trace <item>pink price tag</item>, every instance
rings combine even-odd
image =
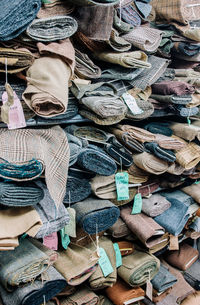
[[[49,235],[44,237],[43,240],[43,244],[47,247],[53,250],[57,250],[58,248],[58,239],[57,232],[55,232]]]
[[[9,120],[8,129],[16,129],[26,127],[26,123],[24,115],[23,108],[19,99],[15,92],[14,93],[14,104],[10,107],[9,112]],[[2,100],[3,104],[7,102],[8,98],[7,92],[5,90],[2,95]]]

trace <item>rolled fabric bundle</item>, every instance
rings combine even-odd
[[[192,108],[185,107],[181,105],[170,105],[169,108],[174,112],[183,117],[188,117],[198,115],[199,111],[199,108],[197,107],[190,107]]]
[[[156,52],[161,42],[162,38],[162,31],[153,28],[147,27],[137,27],[130,32],[122,36],[123,38],[129,42],[135,47],[141,50],[148,52]]]
[[[174,191],[163,191],[159,194],[161,195],[165,197],[166,197],[167,201],[170,198],[179,200],[180,201],[189,207],[191,205],[194,203],[194,199],[193,198],[182,191],[180,190],[176,190]]]
[[[197,291],[193,294],[192,294],[185,298],[181,304],[184,305],[188,305],[192,304],[194,305],[198,305],[200,301],[200,292],[197,292]]]
[[[117,305],[124,305],[124,302],[133,301],[136,299],[138,300],[143,298],[145,296],[145,292],[144,291],[141,287],[131,288],[128,284],[123,281],[119,279],[118,279],[116,283],[111,287],[106,288],[105,292],[106,294],[113,303]]]
[[[68,139],[70,154],[69,166],[71,166],[76,163],[79,155],[82,149],[88,146],[88,144],[87,140],[83,140],[73,135],[66,132],[67,139]]]
[[[133,26],[127,22],[123,20],[122,19],[120,24],[120,19],[117,13],[117,9],[115,9],[114,12],[113,24],[113,28],[115,28],[120,34],[124,34],[130,32],[133,28]],[[123,7],[123,4],[122,5]]]
[[[46,279],[44,282],[41,278],[34,279],[34,283],[30,283],[16,289],[11,293],[6,291],[3,286],[0,286],[0,291],[4,304],[7,305],[15,304],[18,305],[40,305],[44,300],[44,295],[46,301],[48,301],[57,294],[64,289],[67,284],[66,281],[60,273],[58,273],[54,267],[51,266],[45,271]]]
[[[42,189],[33,182],[24,182],[23,185],[21,183],[13,182],[0,182],[0,204],[3,205],[12,207],[16,206],[17,207],[30,206],[38,204],[43,198],[44,197],[44,193]]]
[[[107,63],[105,68],[103,69],[102,70],[101,78],[104,79],[114,79],[119,80],[117,79],[130,81],[136,78],[143,70],[142,68],[136,68],[138,69],[132,68],[134,69],[128,69],[125,67],[113,64],[109,64]]]
[[[118,241],[117,244],[118,244],[121,255],[124,256],[129,255],[133,253],[135,249],[135,247],[133,243],[128,241],[125,241],[121,240],[123,241]]]
[[[160,186],[160,181],[157,179],[154,180],[150,179],[148,180],[150,181],[145,182],[140,186],[138,186],[138,193],[141,193],[142,197],[148,196],[158,190]]]
[[[171,202],[171,207],[160,215],[156,216],[154,219],[156,222],[166,229],[166,231],[174,235],[174,236],[178,236],[182,231],[189,218],[188,208],[185,204],[180,201],[176,199],[170,198],[167,200]]]
[[[54,263],[54,266],[58,272],[60,272],[66,280],[69,285],[74,286],[80,285],[82,283],[88,279],[92,274],[96,270],[99,257],[97,256],[96,249],[92,249],[94,248],[90,245],[87,245],[87,247],[77,246],[79,245],[70,244],[67,249],[67,250],[58,251],[59,255],[59,256],[58,260]],[[76,264],[73,263],[76,261]]]
[[[137,127],[129,125],[124,125],[118,124],[116,127],[117,129],[122,130],[122,131],[127,133],[130,137],[136,140],[137,140],[142,143],[149,142],[153,142],[155,139],[155,135],[144,129]]]
[[[70,237],[71,244],[72,243],[76,245],[85,247],[86,246],[96,241],[96,234],[94,234],[90,235],[83,230],[84,229],[76,225],[76,237]],[[103,231],[99,233],[98,234],[99,237],[103,236],[105,231]]]
[[[52,16],[54,17],[50,17],[41,19],[36,19],[30,24],[26,30],[26,34],[32,39],[38,41],[48,42],[52,41],[61,40],[67,38],[71,36],[77,31],[78,27],[77,21],[73,18],[69,16]]]
[[[183,274],[184,278],[190,286],[192,286],[195,290],[199,291],[200,289],[200,278],[199,273],[198,271],[200,266],[200,262],[199,259],[191,265]]]
[[[155,174],[156,175],[160,175],[166,172],[169,166],[168,162],[159,158],[158,158],[155,156],[146,152],[144,152],[142,153],[133,155],[133,160],[136,165],[137,166],[143,170],[149,173]]]
[[[16,77],[13,76],[15,75],[10,75],[9,79],[9,83],[13,90],[14,92],[15,90],[17,97],[18,95],[19,100],[22,101],[22,95],[26,88],[26,82]],[[0,83],[0,100],[2,103],[2,95],[5,90],[5,80],[1,80]],[[2,67],[3,69],[3,66]]]
[[[75,203],[83,200],[87,198],[91,195],[92,190],[91,189],[90,180],[86,179],[80,179],[76,177],[70,176],[68,175],[67,183],[66,192],[63,202],[64,204]]]
[[[186,147],[186,143],[183,143],[183,141],[181,141],[176,137],[170,137],[159,134],[156,134],[155,137],[155,141],[161,148],[175,150],[177,151],[185,147]]]
[[[113,305],[113,304],[107,297],[103,295],[99,295],[99,300],[100,298],[99,303],[99,305]]]
[[[49,266],[50,260],[49,256],[35,246],[29,241],[26,239],[22,239],[20,244],[15,250],[11,251],[4,252],[0,252],[0,258],[2,265],[0,276],[0,282],[3,287],[8,291],[14,290],[15,286],[26,283],[31,281],[44,272]]]
[[[108,200],[104,200],[98,199],[94,197],[89,197],[83,201],[73,204],[73,208],[76,210],[76,214],[77,224],[83,228],[86,233],[90,234],[94,234],[97,232],[101,232],[106,230],[110,227],[116,222],[120,215],[120,213],[119,208],[114,205],[113,203]]]
[[[170,288],[177,282],[177,280],[175,276],[169,272],[168,268],[162,264],[161,263],[159,271],[151,281],[152,284],[154,289],[156,289],[157,292],[161,293]]]
[[[113,174],[116,172],[117,168],[116,164],[113,159],[112,159],[105,153],[103,149],[94,145],[89,145],[87,148],[83,148],[78,156],[77,163],[78,165],[84,169],[86,169],[98,174],[108,176]]]
[[[152,92],[153,94],[170,95],[189,95],[194,93],[195,91],[194,87],[191,85],[185,82],[177,81],[164,81],[162,82],[153,84],[152,87]]]
[[[128,284],[132,287],[142,286],[143,285],[149,280],[150,280],[158,273],[160,265],[160,260],[158,259],[153,255],[147,252],[144,252],[136,250],[130,255],[122,257],[122,264],[123,265],[118,268],[118,275]]]
[[[143,128],[154,134],[159,134],[164,135],[170,137],[171,137],[173,133],[171,129],[171,128],[167,127],[169,126],[169,123],[161,122],[150,122],[152,123],[145,124]]]
[[[199,141],[200,139],[200,127],[194,125],[190,125],[182,123],[171,123],[170,127],[172,130],[174,135],[186,140],[191,141],[195,140],[196,137]]]
[[[126,116],[128,118],[132,120],[142,120],[147,118],[151,116],[154,112],[154,108],[153,104],[148,101],[145,101],[141,99],[136,99],[136,103],[138,106],[142,111],[142,113],[140,114],[134,114],[128,109]]]
[[[189,245],[185,243],[186,244],[181,244],[179,250],[171,251],[167,253],[165,253],[165,260],[171,265],[183,271],[187,270],[198,258],[199,257],[199,253],[198,250],[195,249]]]
[[[199,205],[200,203],[200,185],[198,184],[193,184],[189,186],[187,186],[181,189],[181,191],[192,197]]]
[[[26,1],[26,0],[21,1],[19,0],[15,0],[14,2],[7,4],[2,2],[1,11],[0,17],[2,21],[0,28],[0,37],[1,41],[5,41],[10,40],[20,35],[35,18],[41,6],[41,1],[39,0],[30,0]]]
[[[93,79],[100,78],[101,76],[101,69],[96,65],[93,62],[89,57],[87,54],[81,52],[80,50],[76,49],[75,50],[75,62],[76,60],[75,69],[75,74],[79,76],[80,78],[89,79]]]
[[[7,69],[8,73],[17,73],[29,68],[34,62],[34,57],[32,53],[27,49],[23,48],[18,49],[4,48],[0,48],[0,72],[4,72],[5,74],[5,63],[7,58]]]
[[[188,170],[195,167],[200,161],[200,146],[194,143],[188,143],[186,147],[184,148],[183,148],[177,152],[176,153],[176,162],[178,163],[187,170]]]
[[[166,210],[171,207],[171,203],[163,196],[159,194],[153,194],[150,198],[146,199],[143,199],[142,210],[145,214],[151,217],[153,217],[157,216],[161,214]]]
[[[52,1],[52,0],[47,3],[43,3],[43,6],[39,11],[37,15],[37,18],[44,18],[56,16],[65,16],[70,14],[73,13],[73,12],[75,8],[74,6],[66,3],[61,0],[60,1],[56,0]]]
[[[151,66],[151,64],[147,62],[148,58],[146,54],[144,52],[140,51],[133,51],[131,52],[116,53],[114,52],[95,52],[94,55],[95,59],[101,60],[107,62],[114,63],[112,64],[117,64],[124,67],[129,68],[150,68]]]
[[[131,43],[124,39],[119,33],[116,29],[112,28],[109,40],[108,39],[107,43],[112,49],[113,50],[119,52],[126,52],[130,50],[131,48]]]
[[[141,19],[137,11],[132,4],[130,0],[128,3],[122,3],[122,6],[118,7],[117,10],[118,15],[121,15],[122,20],[127,23],[133,26],[133,27],[137,27],[141,25]]]
[[[145,147],[147,150],[148,151],[152,153],[157,157],[168,162],[175,162],[176,160],[176,156],[174,152],[172,150],[166,149],[161,148],[156,142],[152,142],[148,143],[145,143]]]
[[[95,305],[99,304],[99,298],[93,291],[88,288],[83,286],[77,291],[73,294],[69,296],[64,298],[62,297],[60,300],[62,305],[82,305],[86,304],[91,305]]]
[[[118,3],[120,1],[118,0],[70,0],[74,5],[81,6],[99,5],[106,6],[112,6]]]
[[[137,183],[144,183],[148,181],[149,177],[148,173],[145,171],[144,171],[138,167],[134,164],[133,164],[129,167],[128,172],[129,174],[134,177],[134,182]]]
[[[112,226],[107,230],[108,234],[112,236],[114,238],[118,238],[116,239],[128,236],[131,232],[127,225],[126,224],[122,219],[123,218],[119,217],[115,224]]]
[[[99,246],[104,249],[109,259],[112,266],[113,270],[109,275],[105,277],[99,265],[98,266],[94,273],[93,273],[89,279],[89,283],[91,288],[94,290],[98,290],[113,286],[113,284],[115,284],[117,280],[116,258],[116,256],[113,244],[111,240],[109,238],[105,237],[101,237],[99,240]]]
[[[192,100],[192,96],[191,94],[185,95],[170,95],[152,94],[151,97],[152,98],[159,102],[163,104],[175,104],[180,105],[178,104],[184,105],[188,105]]]
[[[129,228],[139,239],[147,248],[151,248],[152,247],[158,243],[160,238],[165,232],[164,228],[159,225],[150,217],[149,217],[142,213],[133,215],[132,213],[131,215],[131,207],[125,207],[121,209],[121,211],[120,215]]]

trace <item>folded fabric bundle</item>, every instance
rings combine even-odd
[[[96,249],[94,250],[91,245],[88,245],[87,248],[81,246],[70,244],[67,249],[67,250],[58,251],[59,255],[59,256],[58,260],[54,263],[54,266],[57,270],[59,272],[63,275],[69,285],[74,286],[80,285],[82,283],[88,279],[96,269],[99,257],[97,256]]]
[[[33,207],[15,207],[8,209],[0,210],[1,225],[0,236],[0,250],[12,250],[19,245],[18,236],[25,233],[33,237],[34,237],[42,226],[42,221],[40,217]]]
[[[149,143],[145,143],[145,147],[147,151],[148,152],[152,153],[159,158],[168,162],[175,162],[176,160],[176,156],[174,152],[172,150],[166,149],[161,148],[156,142],[153,142]]]
[[[138,193],[141,193],[142,197],[148,196],[148,197],[153,193],[159,189],[160,185],[160,181],[157,179],[153,180],[155,179],[148,179],[148,181],[143,183],[141,186],[138,186]]]
[[[160,265],[160,261],[153,255],[147,252],[144,252],[136,250],[130,255],[122,257],[122,264],[123,265],[118,268],[118,275],[127,283],[132,287],[135,287],[143,285],[149,280],[150,280],[158,273]]]
[[[0,252],[0,258],[2,265],[0,276],[0,283],[6,290],[11,291],[15,288],[21,284],[23,284],[31,281],[44,272],[49,267],[50,259],[44,252],[39,249],[26,239],[22,239],[19,246],[15,250],[11,251],[4,252]]]
[[[95,271],[91,276],[89,280],[90,287],[94,290],[98,290],[113,286],[113,284],[115,284],[117,280],[116,258],[115,250],[112,242],[109,238],[105,237],[101,237],[99,240],[99,247],[104,249],[107,255],[113,270],[110,274],[105,277],[100,265],[99,264],[97,268]]]
[[[7,292],[4,287],[0,286],[0,293],[2,298],[5,305],[40,305],[45,300],[46,302],[56,295],[61,291],[62,291],[67,284],[65,280],[60,273],[57,272],[55,268],[51,266],[45,271],[46,279],[44,282],[42,278],[38,278],[32,283],[30,283],[18,288],[11,293]]]
[[[86,79],[95,79],[101,77],[101,69],[96,65],[93,62],[89,57],[87,54],[81,52],[80,50],[76,49],[75,50],[75,62],[76,60],[75,69],[75,73],[78,77]]]
[[[33,63],[34,61],[34,57],[32,53],[27,49],[23,48],[18,49],[4,48],[1,47],[0,50],[0,72],[5,72],[6,66],[6,59],[7,61],[7,72],[10,73],[17,73],[29,68]]]
[[[131,43],[124,39],[119,33],[116,29],[112,28],[112,29],[109,40],[108,39],[107,43],[112,49],[113,50],[119,52],[126,52],[130,50],[131,48]]]
[[[191,141],[195,140],[196,137],[199,141],[200,139],[200,127],[194,125],[190,125],[183,123],[171,123],[170,128],[172,129],[173,133],[173,134],[186,140]]]
[[[143,170],[149,173],[155,174],[156,175],[160,175],[166,172],[169,166],[168,162],[157,157],[147,152],[143,152],[143,153],[133,155],[133,160],[136,165],[137,166]]]
[[[71,36],[77,31],[78,27],[77,21],[73,18],[69,16],[55,16],[53,17],[46,18],[40,19],[36,19],[30,24],[26,30],[26,34],[32,39],[38,41],[48,42],[52,41],[61,40],[67,38]]]
[[[170,149],[178,151],[183,148],[186,147],[186,143],[185,143],[177,138],[178,137],[170,137],[160,134],[156,134],[155,137],[155,142],[162,148],[166,149]]]
[[[117,244],[118,244],[121,255],[124,256],[129,255],[133,253],[135,249],[135,246],[132,242],[126,241],[121,240],[123,241],[118,241]]]
[[[147,142],[153,142],[155,139],[155,135],[150,132],[145,130],[141,128],[130,125],[121,125],[119,124],[113,127],[123,131],[124,133],[128,133],[126,134],[130,136],[129,137],[134,139],[142,143]],[[115,129],[111,129],[111,130],[115,132]]]
[[[147,248],[151,248],[152,247],[158,243],[160,238],[165,232],[164,228],[159,225],[150,217],[149,217],[142,213],[133,215],[132,213],[131,215],[131,207],[125,207],[121,209],[121,211],[120,215],[129,228],[139,239]]]
[[[200,203],[200,185],[198,184],[193,184],[189,186],[187,186],[181,189],[181,191],[192,197],[199,205]]]
[[[190,295],[186,298],[185,298],[181,304],[184,305],[188,305],[192,304],[194,305],[198,305],[200,301],[200,292],[195,292],[195,293]]]
[[[187,270],[198,258],[199,256],[199,252],[188,244],[184,243],[185,244],[181,244],[179,250],[171,251],[167,253],[165,253],[165,260],[171,265],[183,271]]]
[[[107,230],[108,234],[112,236],[114,238],[121,238],[129,235],[131,232],[127,225],[126,224],[122,219],[123,218],[119,217],[115,224]]]
[[[44,193],[42,189],[33,182],[24,182],[23,184],[15,182],[0,182],[0,204],[12,207],[16,206],[17,207],[30,206],[38,204],[43,198],[44,197]]]
[[[107,63],[105,68],[103,69],[102,70],[101,78],[104,79],[116,79],[125,80],[129,81],[134,79],[144,70],[141,68],[130,69],[132,68],[127,69],[126,67],[118,66],[120,65],[109,64]]]
[[[9,83],[13,90],[14,92],[15,90],[17,97],[18,95],[19,100],[22,101],[22,95],[26,88],[26,82],[17,78],[13,76],[15,75],[10,75],[9,78]],[[5,80],[1,80],[0,83],[0,100],[2,103],[2,95],[5,90]],[[1,63],[5,65],[5,61],[4,59],[4,64],[3,62]]]
[[[75,7],[73,5],[66,3],[61,0],[52,0],[47,3],[44,3],[43,1],[43,5],[39,11],[37,15],[37,18],[44,18],[56,16],[65,16],[70,14],[74,11]]]
[[[143,299],[143,298],[145,294],[144,290],[141,288],[140,287],[132,288],[126,283],[123,281],[118,279],[116,283],[111,287],[109,287],[105,290],[106,294],[113,303],[117,305],[124,305],[124,302],[128,302],[133,301],[134,303],[134,299],[138,299],[136,300]]]
[[[133,178],[134,176],[134,183],[143,183],[147,182],[149,178],[149,174],[145,171],[144,171],[138,167],[134,164],[133,164],[129,167],[128,172]]]
[[[170,95],[178,95],[178,96],[182,95],[193,94],[195,91],[194,87],[191,85],[185,82],[175,81],[164,81],[162,82],[153,84],[152,87],[152,92],[153,94]]]
[[[99,300],[100,298],[99,303],[99,305],[113,305],[113,304],[107,297],[103,295],[99,295]]]
[[[144,199],[143,198],[142,205],[142,211],[147,215],[151,217],[153,217],[157,216],[161,214],[169,208],[171,207],[171,203],[163,196],[159,194],[153,194],[150,198]]]
[[[161,263],[159,271],[151,281],[152,284],[154,289],[156,289],[159,293],[163,292],[174,285],[177,281],[176,277],[172,274],[169,271],[167,267],[162,264]]]
[[[120,1],[118,0],[70,0],[74,5],[83,6],[94,5],[111,6],[112,6],[118,3]]]
[[[200,46],[197,44],[193,44],[186,42],[175,42],[174,47],[173,45],[173,50],[172,50],[175,57],[179,57],[179,55],[193,56],[198,54],[200,50]]]
[[[192,100],[192,96],[191,94],[185,95],[170,95],[152,94],[151,97],[156,100],[164,104],[178,104],[176,105],[182,104],[180,105],[185,105],[189,104]]]
[[[194,199],[193,198],[182,191],[180,190],[176,190],[174,191],[161,191],[161,193],[160,194],[165,197],[166,197],[167,201],[170,198],[179,200],[180,201],[189,207],[191,205],[194,203]]]
[[[96,52],[93,54],[96,59],[120,65],[121,66],[128,68],[150,68],[151,66],[151,64],[147,62],[148,58],[146,54],[144,52],[140,51],[134,51],[132,52],[115,53],[113,52],[100,52],[98,53]]]
[[[117,12],[120,17],[121,15],[122,20],[127,23],[133,26],[133,27],[137,27],[141,25],[141,19],[138,13],[134,8],[130,0],[129,3],[121,3],[123,4],[119,7],[121,8],[117,8]]]
[[[83,230],[84,229],[76,225],[76,237],[71,237],[70,235],[70,239],[71,243],[76,245],[85,247],[86,246],[96,241],[96,234],[94,234],[90,235]],[[99,237],[103,236],[105,231],[103,231],[99,233],[98,234]]]
[[[86,232],[89,234],[94,234],[97,232],[101,232],[106,230],[110,227],[116,222],[119,217],[120,213],[119,209],[113,203],[108,200],[104,200],[98,199],[94,197],[89,197],[83,201],[73,204],[73,207],[76,211],[76,218],[77,224],[79,224],[84,230]]]
[[[188,284],[192,286],[195,290],[199,291],[200,289],[200,278],[199,273],[198,271],[200,266],[200,262],[198,258],[183,274],[184,275],[184,279],[186,280]]]
[[[83,200],[90,196],[92,191],[91,188],[90,181],[87,179],[80,179],[76,177],[70,176],[68,174],[67,182],[66,193],[63,201],[64,205],[66,202],[67,204],[72,203],[78,202]]]
[[[15,0],[15,1],[11,3],[8,6],[6,3],[2,3],[1,9],[2,8],[0,17],[1,19],[0,33],[0,37],[1,41],[5,41],[10,40],[20,35],[35,18],[41,6],[41,1],[39,0],[30,0],[26,1],[26,0],[21,1],[19,0]]]
[[[79,155],[82,149],[88,146],[88,144],[87,140],[83,140],[73,135],[66,132],[67,129],[64,129],[66,133],[67,138],[69,146],[70,154],[69,166],[71,166],[76,163]]]
[[[148,52],[155,52],[158,48],[161,42],[162,38],[162,31],[153,28],[145,27],[137,27],[130,32],[122,36],[123,38],[129,42],[135,47],[141,50]]]
[[[88,288],[83,286],[84,287],[80,287],[80,289],[73,294],[64,299],[62,296],[61,301],[60,299],[62,305],[82,305],[86,304],[91,305],[95,305],[99,304],[99,298],[93,291]]]
[[[116,164],[113,159],[110,158],[104,151],[104,150],[99,147],[90,144],[87,148],[83,148],[78,156],[77,163],[79,166],[83,168],[91,171],[98,174],[108,176],[113,174],[116,172],[117,168]]]
[[[142,110],[142,113],[138,114],[132,113],[132,112],[129,108],[126,115],[126,118],[133,120],[143,120],[151,116],[154,112],[154,107],[152,103],[148,101],[145,101],[141,99],[137,99],[136,102],[137,106]]]
[[[152,123],[145,124],[143,128],[154,134],[161,134],[166,136],[171,137],[173,132],[172,131],[170,127],[169,129],[169,123],[161,122],[150,122]]]
[[[176,162],[178,163],[187,170],[188,170],[195,167],[200,161],[200,149],[199,145],[196,144],[192,142],[193,143],[188,143],[186,147],[184,148],[183,148],[177,152],[176,153]]]
[[[59,126],[53,126],[55,127],[44,129],[25,129],[9,130],[2,128],[0,130],[0,156],[1,160],[0,165],[0,176],[3,178],[17,181],[32,180],[37,177],[40,176],[45,166],[45,176],[48,189],[52,198],[57,206],[62,203],[65,194],[67,181],[67,176],[69,157],[69,148],[65,133]],[[33,172],[31,177],[26,178],[26,167],[30,165],[30,162],[34,161],[33,165],[35,165],[35,161],[36,159],[36,165],[39,159],[40,161],[40,172],[33,176],[34,168],[30,168]],[[21,167],[22,175],[18,178],[18,168]],[[9,138],[9,144],[8,141],[8,136]]]
[[[44,198],[34,207],[40,217],[42,221],[42,225],[38,231],[36,235],[36,238],[42,238],[60,230],[69,223],[70,219],[68,212],[62,202],[60,205],[56,210],[56,208],[55,204],[50,195],[48,190],[45,185],[40,181],[36,181],[37,185],[43,189],[44,193]]]
[[[176,236],[180,234],[183,229],[189,218],[188,208],[185,204],[180,201],[176,199],[170,198],[167,200],[171,202],[171,207],[160,215],[156,216],[154,219],[156,222],[166,229],[166,231]]]

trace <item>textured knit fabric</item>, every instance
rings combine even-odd
[[[145,152],[144,152],[140,154],[136,154],[133,156],[133,160],[136,165],[137,166],[143,170],[149,173],[156,174],[154,175],[159,175],[165,173],[168,169],[169,165],[167,161],[161,159],[149,153]]]
[[[11,293],[7,292],[1,285],[0,288],[0,293],[2,297],[3,301],[5,305],[39,305],[45,301],[49,300],[63,290],[67,284],[65,280],[61,275],[61,274],[56,271],[54,267],[50,267],[45,273],[47,280],[43,281],[42,278],[38,278],[33,282],[18,288]]]
[[[180,95],[187,95],[194,93],[195,91],[194,87],[192,85],[185,83],[187,82],[173,81],[162,81],[164,82],[157,83],[152,85],[152,93],[154,94],[173,95],[171,94]]]
[[[5,175],[2,174],[2,166],[5,165],[9,168],[9,164],[12,163],[16,166],[26,165],[30,160],[35,159],[40,161],[45,169],[46,182],[51,196],[57,206],[62,203],[66,190],[67,176],[69,157],[69,149],[65,132],[58,126],[47,129],[24,129],[12,130],[0,129],[0,152],[1,164],[0,176],[4,178],[8,178],[8,176],[4,170]],[[19,179],[16,177],[11,180],[26,180],[27,177]],[[9,136],[9,144],[7,140]]]
[[[196,137],[199,141],[200,139],[200,127],[194,125],[190,125],[182,123],[172,123],[170,126],[173,132],[173,134],[186,140],[191,141],[195,140]]]
[[[41,1],[39,0],[27,0],[29,1],[23,0],[24,1],[18,0],[16,0],[11,3],[9,3],[9,5],[3,1],[1,1],[1,8],[0,21],[1,19],[0,28],[0,40],[7,41],[5,40],[10,40],[20,35],[35,18],[41,6]]]
[[[131,3],[133,1],[129,1],[129,3],[123,5],[123,3],[122,2],[122,7],[118,8],[117,9],[118,15],[122,14],[121,15],[122,20],[131,25],[134,27],[137,27],[141,25],[141,19],[137,11],[136,11]]]
[[[177,280],[175,276],[169,272],[167,267],[162,264],[161,263],[159,271],[152,280],[151,282],[153,286],[158,292],[162,292],[171,287],[177,282]]]
[[[171,204],[165,197],[160,195],[161,194],[153,194],[150,198],[144,199],[143,198],[142,210],[145,214],[151,217],[154,217],[159,215],[169,208],[170,208]]]
[[[157,143],[153,142],[149,143],[145,143],[145,146],[146,150],[153,154],[157,157],[168,162],[175,162],[176,160],[176,156],[174,152],[168,149],[164,149],[160,147]]]
[[[194,143],[189,143],[188,145],[177,152],[176,153],[176,162],[178,163],[187,170],[194,168],[200,161],[200,146]]]
[[[67,182],[66,193],[63,202],[65,204],[78,202],[83,200],[90,196],[92,191],[91,188],[91,186],[88,179],[80,179],[76,177],[70,176],[68,176]]]
[[[101,232],[106,230],[110,227],[116,222],[120,215],[120,212],[118,208],[112,203],[108,200],[104,200],[98,199],[94,197],[89,197],[83,201],[73,204],[73,207],[76,211],[76,218],[77,222],[84,230],[86,232],[89,234],[95,234],[97,230],[97,232]]]
[[[155,141],[161,148],[174,150],[178,151],[183,148],[186,147],[186,143],[180,140],[176,137],[171,137],[165,136],[161,134],[157,133],[156,135],[155,133]]]
[[[128,69],[125,67],[113,64],[107,64],[105,69],[102,70],[101,78],[104,79],[118,79],[130,81],[138,77],[138,76],[143,70],[142,68],[134,69]]]
[[[96,65],[93,62],[89,57],[87,54],[81,52],[77,49],[75,49],[75,59],[76,63],[75,68],[75,74],[79,76],[80,78],[89,79],[95,79],[100,77],[101,75],[101,69]]]

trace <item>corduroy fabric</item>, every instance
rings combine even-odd
[[[176,137],[170,137],[162,135],[158,133],[155,136],[155,142],[158,143],[159,146],[164,149],[169,149],[178,151],[183,148],[186,147],[186,143],[184,143],[181,141]]]
[[[142,143],[149,142],[153,142],[155,139],[155,135],[148,131],[147,131],[144,129],[130,125],[123,125],[119,124],[115,126],[117,127],[116,128],[125,132],[132,138]]]

